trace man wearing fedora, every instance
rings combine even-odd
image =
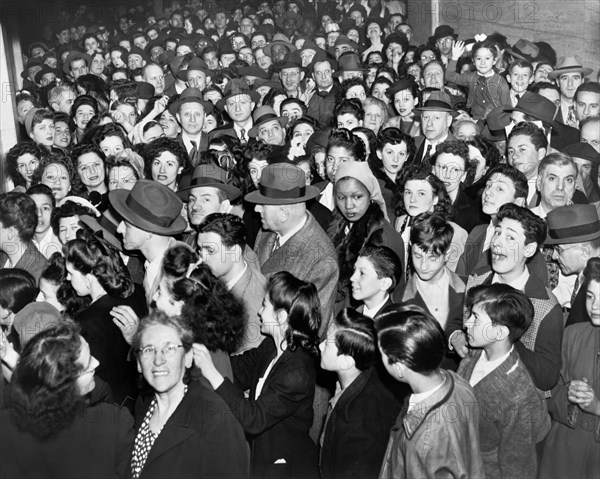
[[[561,150],[567,145],[578,141],[579,131],[575,128],[563,124],[556,120],[557,114],[556,105],[551,101],[540,94],[527,91],[520,98],[515,107],[503,107],[505,112],[510,113],[511,123],[516,124],[522,121],[527,121],[536,123],[539,127],[543,128],[551,147],[557,150]]]
[[[260,270],[256,256],[246,243],[246,228],[242,219],[235,215],[220,213],[215,213],[207,216],[198,229],[197,246],[199,255],[204,263],[208,266],[216,277],[220,279],[233,294],[244,302],[247,314],[244,340],[236,354],[258,346],[264,337],[260,332],[260,322],[258,313],[262,306],[262,302],[266,291],[266,279]]]
[[[584,81],[585,77],[591,73],[592,69],[583,66],[581,57],[575,56],[560,57],[555,68],[548,76],[550,80],[554,80],[560,89],[561,97],[558,118],[562,123],[575,128],[579,125],[575,115],[575,94],[577,89]]]
[[[266,167],[262,172],[258,190],[245,195],[246,201],[256,205],[255,209],[261,216],[262,228],[257,237],[255,247],[262,273],[266,276],[281,271],[287,271],[301,279],[315,284],[321,301],[322,319],[320,335],[324,335],[333,310],[339,272],[336,251],[330,239],[306,207],[306,201],[319,196],[319,189],[314,186],[306,186],[304,171],[297,166],[285,163],[277,163]]]
[[[451,58],[452,54],[452,48],[458,36],[454,31],[453,28],[448,25],[440,25],[435,29],[434,34],[430,39],[430,43],[435,45],[440,52],[443,64],[446,66]]]
[[[181,131],[176,140],[185,147],[192,165],[195,166],[199,163],[199,155],[208,149],[208,135],[202,131],[204,123],[205,115],[211,113],[213,108],[212,102],[202,100],[202,92],[197,88],[190,87],[185,89],[178,99],[169,106],[169,111],[177,120],[181,127]]]
[[[268,145],[283,146],[286,144],[286,132],[285,127],[290,119],[286,116],[278,116],[271,106],[266,105],[257,108],[253,115],[254,119],[254,126],[250,129],[249,136],[261,140]]]
[[[430,157],[435,153],[437,145],[447,141],[455,141],[456,139],[450,130],[453,119],[459,114],[452,109],[450,96],[444,92],[432,92],[428,99],[424,102],[423,106],[414,109],[416,112],[420,112],[422,136],[415,137],[416,153],[412,164],[421,165],[427,170],[431,170],[431,166],[429,162]]]
[[[204,61],[194,56],[190,61],[187,69],[181,70],[176,74],[177,78],[185,82],[188,87],[196,88],[202,91],[211,84],[213,73],[208,67]]]
[[[311,98],[307,98],[307,92],[302,87],[302,83],[304,79],[304,71],[301,65],[301,61],[295,58],[294,53],[286,56],[283,62],[279,62],[274,65],[274,68],[279,71],[278,75],[282,86],[289,98],[297,98],[305,102],[306,105]]]
[[[233,122],[211,131],[209,135],[210,140],[222,136],[228,136],[238,140],[240,143],[245,144],[250,142],[249,132],[253,126],[253,120],[251,114],[260,98],[260,93],[250,90],[248,85],[243,79],[232,79],[226,86],[223,98],[217,102],[217,108],[226,112]]]
[[[163,257],[166,251],[177,243],[173,236],[183,233],[187,226],[185,219],[181,215],[183,204],[176,194],[167,187],[157,182],[150,180],[139,180],[130,191],[122,189],[113,190],[109,194],[109,200],[114,209],[122,218],[116,231],[122,235],[124,248],[128,250],[139,250],[145,258],[145,274],[143,284],[145,291],[147,304],[151,304],[152,298],[160,283],[160,274]]]
[[[339,87],[339,83],[334,82],[333,73],[337,69],[337,64],[332,60],[322,55],[316,55],[312,62],[307,68],[316,85],[315,91],[308,104],[308,115],[318,120],[321,126],[326,126],[330,125],[332,119]]]
[[[363,79],[365,73],[368,69],[364,68],[357,53],[351,52],[345,52],[338,57],[338,70],[332,75],[341,83],[351,78],[358,78]]]
[[[600,257],[600,220],[596,208],[591,205],[566,205],[553,210],[547,215],[548,235],[545,244],[554,248],[553,259],[558,262],[561,272],[565,276],[575,276],[572,288],[568,291],[570,311],[566,322],[566,326],[587,320],[585,312],[586,291],[579,287],[583,282],[582,273],[589,259],[593,257]]]
[[[213,164],[203,164],[196,167],[188,185],[181,184],[177,194],[182,201],[187,204],[188,221],[192,227],[197,227],[202,223],[207,215],[214,213],[228,213],[232,210],[231,202],[237,199],[241,194],[240,190],[234,186],[228,184],[227,175],[226,171]],[[196,234],[194,233],[187,238],[185,242],[195,249],[196,245]]]

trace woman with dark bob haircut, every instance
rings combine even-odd
[[[75,319],[81,327],[81,334],[89,343],[91,352],[101,362],[97,372],[100,378],[107,382],[113,391],[115,401],[120,405],[136,396],[135,379],[135,370],[132,362],[128,361],[129,347],[120,330],[112,321],[111,310],[118,305],[129,305],[140,318],[146,313],[145,295],[141,286],[134,285],[128,271],[119,254],[110,244],[96,236],[89,229],[80,229],[77,233],[77,238],[68,242],[64,247],[64,253],[69,280],[78,295],[84,297],[91,297],[91,303],[89,307],[78,314]],[[130,408],[134,404],[127,403]]]
[[[241,426],[223,399],[207,386],[205,381],[190,380],[187,373],[193,364],[193,350],[194,334],[189,324],[177,316],[169,316],[162,312],[157,311],[142,319],[132,345],[137,356],[137,366],[150,390],[141,394],[135,406],[135,441],[128,475],[134,479],[175,477],[188,478],[197,477],[234,479],[248,477],[248,446]]]
[[[409,385],[412,393],[391,431],[387,449],[379,477],[386,479],[447,476],[452,477],[484,477],[484,472],[479,443],[479,415],[473,407],[477,402],[469,383],[455,373],[440,368],[446,349],[446,338],[440,324],[423,309],[413,305],[396,305],[377,316],[375,323],[378,334],[378,344],[386,370],[395,380]]]
[[[2,454],[0,473],[3,477],[30,477],[93,478],[120,477],[125,475],[129,453],[133,441],[131,416],[127,410],[114,405],[99,401],[99,388],[95,385],[94,372],[99,365],[75,323],[65,322],[46,329],[35,336],[25,345],[9,386],[10,393],[0,436],[0,447]]]
[[[301,478],[317,477],[317,449],[309,434],[313,419],[313,404],[316,370],[315,359],[318,354],[318,332],[321,321],[319,299],[315,286],[284,271],[274,274],[269,280],[263,305],[259,313],[261,320],[261,332],[268,337],[256,348],[231,358],[235,382],[226,379],[217,371],[205,346],[194,344],[194,360],[217,393],[224,398],[252,442],[251,478],[274,477]],[[245,398],[244,391],[250,389],[249,398]]]

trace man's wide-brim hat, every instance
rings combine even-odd
[[[600,155],[590,144],[581,142],[566,146],[562,151],[563,153],[568,155],[574,158],[579,158],[596,164],[600,164]]]
[[[548,213],[546,218],[549,232],[545,243],[546,245],[569,244],[586,242],[600,238],[600,221],[597,210],[594,205],[574,204],[557,208]]]
[[[345,53],[338,58],[338,70],[332,75],[337,78],[342,72],[351,71],[356,71],[365,72],[369,70],[361,64],[359,55],[354,53]]]
[[[242,194],[239,189],[227,183],[227,172],[216,165],[212,164],[203,164],[196,167],[190,180],[189,184],[181,185],[177,193],[180,199],[187,202],[190,191],[195,188],[206,187],[212,187],[223,191],[227,196],[230,201],[234,200]]]
[[[273,46],[277,45],[277,44],[285,46],[289,49],[290,53],[296,51],[297,49],[295,45],[291,44],[285,35],[279,33],[274,35],[272,41],[267,45],[263,49],[264,54],[272,58],[272,50]]]
[[[530,41],[523,39],[519,39],[512,48],[507,48],[506,51],[511,55],[519,59],[524,60],[531,62],[535,61],[539,54],[539,49],[537,45]]]
[[[187,69],[182,69],[177,72],[177,78],[183,81],[187,81],[187,76],[188,72],[193,71],[199,71],[203,73],[208,77],[212,77],[214,73],[209,70],[207,65],[204,61],[197,57],[195,57],[190,60]]]
[[[304,170],[294,165],[286,163],[277,163],[268,166],[263,169],[259,184],[259,190],[248,193],[245,197],[246,202],[257,204],[283,205],[288,204],[295,204],[305,202],[318,196],[320,192],[316,186],[306,186]]]
[[[592,73],[592,69],[583,67],[582,61],[579,56],[566,56],[558,59],[556,66],[554,70],[548,74],[549,79],[555,79],[560,77],[560,75],[567,73],[581,73],[583,77],[584,77]]]
[[[257,103],[260,99],[260,95],[258,92],[251,90],[247,82],[242,79],[234,78],[226,85],[224,93],[223,98],[217,102],[217,106],[221,111],[225,108],[226,100],[234,96],[241,95],[247,95],[251,97],[252,102]]]
[[[560,125],[554,121],[556,106],[553,102],[542,96],[536,93],[525,91],[515,107],[507,107],[503,110],[507,112],[518,111],[538,120],[555,129],[560,130]]]
[[[174,116],[176,115],[182,105],[186,103],[197,103],[202,105],[204,109],[205,114],[210,114],[213,110],[213,104],[209,101],[204,101],[202,98],[202,92],[197,88],[193,87],[189,87],[184,90],[176,101],[173,102],[169,107],[169,113]]]
[[[253,116],[254,123],[253,127],[249,131],[249,136],[253,138],[257,137],[259,127],[263,124],[273,120],[277,120],[282,128],[285,128],[288,122],[288,117],[284,116],[278,116],[275,111],[271,106],[265,105],[256,109]]]
[[[451,37],[455,39],[458,37],[454,30],[451,26],[447,25],[439,25],[435,30],[433,36],[429,38],[433,42],[439,39],[447,37]]]
[[[70,68],[70,62],[80,59],[85,59],[87,67],[90,67],[92,60],[91,56],[86,53],[77,51],[72,51],[65,60],[63,64],[63,72],[67,75],[71,75]]]
[[[452,109],[450,96],[446,93],[441,91],[433,91],[430,95],[421,107],[413,109],[415,112],[432,111],[445,112],[449,113],[454,117],[458,116],[458,112],[457,112]]]
[[[187,228],[187,223],[181,215],[183,204],[174,192],[167,187],[153,180],[138,180],[131,191],[122,189],[113,190],[109,194],[110,203],[121,217],[127,222],[144,231],[165,236],[182,233]]]

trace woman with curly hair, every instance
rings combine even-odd
[[[25,345],[15,369],[9,388],[11,393],[7,402],[0,440],[0,448],[3,452],[0,464],[0,474],[4,477],[51,477],[72,478],[87,477],[91,478],[120,477],[126,474],[133,436],[132,431],[132,419],[128,411],[115,405],[99,401],[100,392],[94,377],[94,372],[99,365],[86,340],[73,322],[65,322],[46,329],[35,336]]]
[[[316,368],[315,359],[318,355],[318,332],[321,321],[319,299],[315,286],[284,271],[274,274],[269,280],[263,305],[259,313],[261,320],[261,332],[268,337],[256,348],[232,358],[234,382],[223,377],[216,368],[207,347],[194,343],[194,361],[215,390],[226,402],[252,441],[251,476],[256,478],[271,477],[305,478],[318,476],[317,465],[317,449],[309,434],[313,419],[313,400],[315,388]],[[248,399],[244,395],[244,391],[250,389]]]
[[[81,326],[82,336],[89,342],[91,352],[101,362],[96,374],[111,386],[116,403],[121,404],[136,397],[135,378],[135,369],[132,362],[128,360],[129,346],[118,328],[113,322],[110,313],[115,306],[128,304],[141,318],[146,312],[146,303],[143,289],[132,282],[130,275],[119,254],[109,243],[98,237],[91,230],[82,229],[77,232],[77,238],[67,243],[64,248],[67,276],[77,294],[83,297],[91,297],[91,305],[75,317],[75,321]]]
[[[33,176],[41,161],[45,153],[40,146],[32,142],[21,142],[13,146],[6,155],[5,164],[5,171],[8,177],[12,182],[15,188],[12,190],[18,192],[25,192],[32,184]]]
[[[66,200],[61,206],[57,207],[52,211],[51,220],[51,226],[54,233],[58,238],[62,246],[76,238],[76,234],[82,227],[80,220],[81,216],[86,215],[95,216],[99,216],[99,212],[90,204],[85,206],[86,201],[81,198],[81,202]]]
[[[84,297],[78,296],[70,282],[66,280],[68,274],[66,268],[65,260],[61,253],[55,253],[48,259],[48,263],[43,271],[39,281],[39,292],[36,298],[36,302],[45,302],[50,304],[63,314],[72,319],[81,311],[88,308],[91,301],[90,297]]]
[[[177,245],[168,250],[163,261],[163,275],[158,289],[153,298],[158,309],[172,316],[179,316],[189,324],[194,334],[194,341],[205,345],[211,353],[211,357],[220,373],[229,378],[233,378],[229,355],[238,351],[243,339],[245,323],[245,310],[244,303],[230,292],[222,281],[215,277],[207,265],[198,263],[199,258],[189,246]]]
[[[188,158],[188,154],[184,146],[177,141],[166,137],[161,137],[145,145],[142,151],[146,166],[146,178],[152,179],[168,187],[173,191],[177,191],[180,178],[184,175],[191,174],[192,167]]]
[[[387,218],[386,207],[378,181],[371,171],[367,163],[355,162],[347,162],[340,166],[336,175],[334,194],[336,207],[328,234],[336,248],[340,270],[336,303],[336,310],[340,310],[344,305],[348,305],[350,300],[349,287],[354,266],[360,250],[369,242],[379,246],[386,246],[395,252],[399,258],[404,258],[404,243]]]
[[[33,175],[31,183],[33,185],[40,183],[44,184],[51,188],[57,206],[61,206],[66,197],[70,195],[82,195],[84,188],[80,180],[79,176],[70,159],[62,153],[51,153],[42,160]]]
[[[411,166],[404,171],[399,181],[399,191],[398,200],[395,206],[397,218],[395,227],[406,244],[410,243],[411,222],[418,215],[425,212],[435,212],[447,220],[452,227],[454,232],[452,239],[452,256],[448,258],[447,266],[451,271],[455,271],[460,256],[464,249],[468,233],[456,223],[450,220],[455,215],[450,198],[447,193],[443,182],[430,172],[418,166]],[[401,256],[404,265],[407,265],[407,256]]]

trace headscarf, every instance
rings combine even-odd
[[[367,162],[349,161],[340,165],[335,175],[336,183],[345,178],[352,178],[361,183],[369,191],[370,199],[378,204],[386,220],[389,220],[387,213],[385,202],[382,195],[381,187],[377,179],[372,172]]]

